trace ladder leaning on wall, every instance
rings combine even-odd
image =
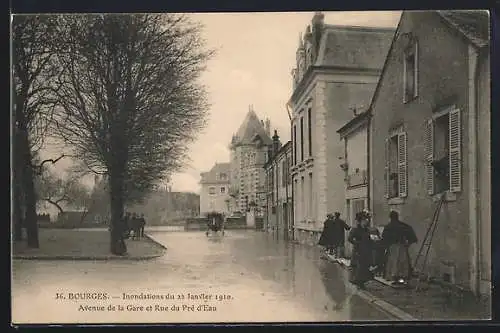
[[[426,270],[427,266],[428,258],[434,235],[437,228],[440,213],[443,203],[445,200],[445,194],[442,194],[438,202],[435,210],[433,216],[432,220],[428,227],[424,238],[413,265],[413,271],[417,274],[418,280],[415,290],[419,290],[420,284],[421,281],[428,278],[428,274],[426,274]]]

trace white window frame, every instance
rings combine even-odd
[[[389,137],[385,141],[385,166],[384,170],[385,178],[385,195],[386,199],[400,198],[404,198],[408,196],[408,173],[407,134],[402,126],[390,132]],[[390,196],[391,189],[390,172],[394,170],[390,170],[390,140],[395,137],[397,137],[397,153],[396,170],[398,177],[398,195],[394,197]]]
[[[448,115],[449,119],[448,123],[449,139],[448,160],[449,158],[449,189],[443,192],[457,193],[462,191],[462,145],[461,110],[454,105],[433,113],[431,118],[427,120],[425,137],[426,163],[426,185],[428,194],[432,196],[440,193],[435,193],[435,175],[434,168],[431,163],[434,161],[435,149],[434,141],[435,137],[435,120],[443,116]]]
[[[418,97],[419,91],[418,87],[419,77],[418,72],[419,74],[419,66],[418,45],[418,41],[413,41],[412,44],[405,49],[403,55],[403,103],[407,103],[413,100]],[[411,51],[414,55],[414,93],[412,98],[407,99],[407,56]]]

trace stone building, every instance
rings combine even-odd
[[[290,173],[291,153],[291,140],[284,145],[281,144],[276,130],[272,138],[273,142],[272,147],[269,152],[267,161],[264,167],[266,175],[266,204],[264,225],[266,230],[271,231],[279,238],[288,240],[293,226],[292,221],[293,212],[292,207],[292,193]]]
[[[237,132],[233,135],[230,145],[230,168],[231,180],[230,195],[231,199],[230,208],[231,212],[240,212],[244,214],[253,204],[257,209],[257,215],[262,216],[265,205],[265,173],[263,167],[268,152],[268,148],[272,143],[270,136],[270,119],[260,120],[251,106],[243,122],[240,126]]]
[[[490,137],[490,82],[489,19],[487,11],[407,11],[402,15],[371,105],[370,154],[370,196],[375,225],[385,224],[390,210],[398,211],[402,220],[414,227],[420,242],[411,248],[413,261],[437,209],[437,202],[444,197],[430,251],[428,266],[423,274],[485,294],[491,293],[491,212]]]
[[[229,214],[230,210],[230,199],[229,195],[230,181],[230,163],[215,163],[211,170],[207,172],[201,173],[201,178],[200,182],[201,186],[200,197],[200,215],[203,216],[210,212],[214,211],[226,214]]]
[[[294,202],[294,235],[299,242],[316,243],[327,213],[339,210],[345,217],[344,172],[338,167],[344,154],[344,144],[340,141],[336,131],[353,117],[350,108],[360,108],[369,104],[394,33],[394,29],[329,25],[324,23],[324,14],[316,13],[303,38],[299,38],[299,44],[296,53],[296,67],[292,72],[294,89],[288,104],[291,110],[292,124],[292,145],[293,153],[291,170]]]

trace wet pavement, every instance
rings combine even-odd
[[[13,323],[134,323],[205,322],[329,322],[395,320],[388,315],[358,296],[347,280],[347,271],[340,266],[320,259],[319,249],[278,241],[270,234],[260,232],[231,230],[223,237],[214,236],[206,237],[203,232],[173,232],[151,231],[150,235],[169,249],[163,257],[147,261],[13,261],[12,297]],[[93,295],[78,294],[89,292]],[[57,292],[62,297],[57,299]]]

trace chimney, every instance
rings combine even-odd
[[[318,54],[320,41],[321,37],[324,27],[324,14],[321,12],[315,12],[315,13],[312,19],[312,30],[311,34],[313,47],[314,59],[315,59]]]
[[[265,130],[267,135],[270,136],[270,122],[269,118],[266,118],[265,125]]]
[[[275,128],[274,133],[274,134],[272,138],[273,142],[272,146],[273,148],[273,155],[276,155],[278,151],[280,148],[280,142],[279,137],[277,133],[277,131]]]

